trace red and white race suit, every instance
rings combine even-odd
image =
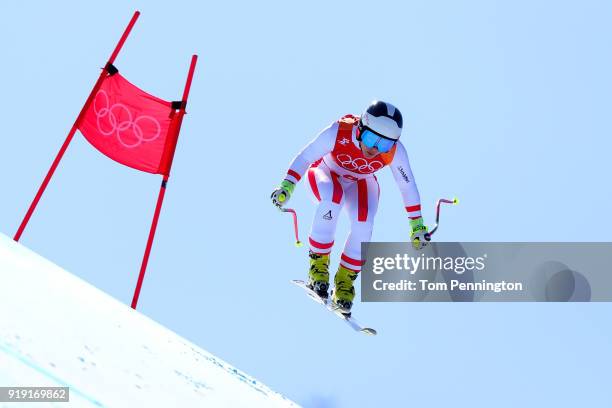
[[[287,173],[286,179],[294,183],[298,182],[306,172],[311,189],[318,203],[309,238],[310,248],[314,253],[325,254],[330,253],[333,245],[338,217],[341,209],[345,208],[351,223],[351,229],[341,256],[341,265],[359,273],[363,262],[361,255],[361,243],[371,239],[374,218],[377,210],[380,192],[380,188],[375,173],[384,167],[389,166],[402,195],[405,207],[409,217],[414,219],[421,217],[420,197],[414,180],[405,148],[399,141],[389,152],[380,154],[371,159],[364,158],[357,136],[358,116],[346,115],[323,130],[298,154],[292,162]]]

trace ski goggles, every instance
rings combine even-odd
[[[364,127],[360,135],[362,143],[369,148],[373,148],[376,147],[379,152],[384,153],[388,152],[393,147],[396,142],[395,140],[389,139],[379,135],[370,130]]]

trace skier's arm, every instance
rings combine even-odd
[[[334,123],[324,129],[307,145],[302,150],[293,160],[290,165],[285,178],[280,184],[278,188],[273,191],[271,198],[274,205],[281,207],[288,201],[297,183],[301,178],[308,168],[310,164],[319,159],[332,150],[335,143],[338,125]]]
[[[408,213],[408,215],[411,219],[421,217],[420,196],[411,169],[407,153],[402,143],[398,141],[396,151],[393,159],[390,165],[391,170],[402,196],[405,208]]]
[[[421,211],[420,195],[412,173],[407,153],[402,143],[398,142],[395,154],[393,160],[390,165],[392,173],[400,191],[403,199],[404,205],[410,219],[411,235],[411,239],[417,249],[421,248],[429,238],[427,231],[427,227],[424,226]]]
[[[289,181],[295,184],[300,181],[301,178],[312,163],[327,154],[333,149],[338,129],[338,124],[335,122],[324,129],[307,145],[303,149],[293,160],[290,165],[286,175],[285,180]]]

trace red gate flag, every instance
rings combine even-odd
[[[140,14],[136,11],[99,76],[93,88],[61,147],[27,211],[14,237],[15,242],[19,240],[51,179],[75,134],[78,129],[91,144],[108,157],[127,166],[143,171],[163,175],[162,181],[137,283],[132,302],[132,308],[136,308],[153,242],[179,134],[197,61],[197,55],[192,56],[186,83],[181,101],[167,102],[140,89],[121,76],[113,64]]]
[[[175,147],[177,139],[177,127],[172,123],[177,117],[172,103],[156,97],[140,89],[128,81],[115,70],[111,70],[102,83],[79,124],[79,129],[86,139],[101,152],[110,158],[127,166],[150,173],[167,174],[169,170],[168,159]]]

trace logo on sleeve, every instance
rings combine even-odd
[[[404,167],[400,167],[402,166],[398,167],[398,171],[399,171],[402,177],[405,181],[407,183],[411,182],[410,181],[403,168]]]

